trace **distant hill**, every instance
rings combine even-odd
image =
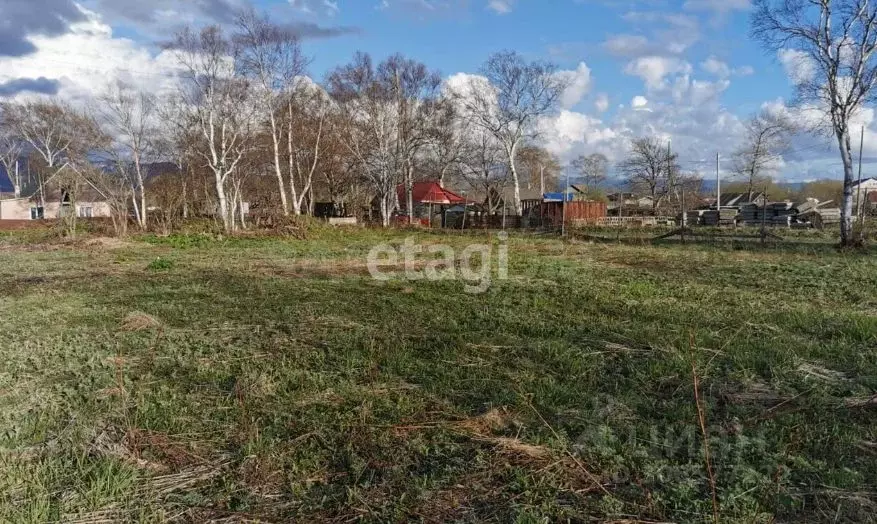
[[[608,191],[616,191],[627,188],[627,184],[625,180],[617,178],[607,180],[605,186]],[[777,186],[795,191],[799,191],[803,189],[806,184],[805,182],[777,182]],[[716,188],[716,182],[714,178],[704,178],[702,186],[702,191],[705,193],[714,193]],[[723,180],[721,184],[739,183],[739,180]]]

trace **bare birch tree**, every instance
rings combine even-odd
[[[359,175],[361,171],[358,161],[344,142],[344,137],[348,134],[343,131],[345,125],[348,125],[345,114],[334,109],[328,114],[326,124],[326,134],[324,142],[320,172],[326,192],[333,205],[332,213],[336,216],[348,216],[355,210],[351,207],[368,191],[368,187],[364,186]]]
[[[393,213],[398,207],[396,188],[401,182],[406,189],[409,217],[413,212],[411,193],[418,155],[429,143],[434,107],[433,97],[440,83],[439,75],[428,70],[423,64],[395,55],[375,67],[368,54],[358,53],[351,64],[336,69],[329,77],[329,90],[345,117],[345,124],[340,127],[346,145],[354,156],[376,195],[383,224],[388,225]]]
[[[272,23],[265,17],[257,15],[254,10],[247,10],[240,15],[237,22],[238,32],[235,36],[236,42],[240,46],[239,65],[241,72],[253,81],[258,90],[257,97],[263,118],[267,120],[271,142],[274,171],[277,181],[283,215],[289,215],[289,204],[283,171],[284,165],[284,132],[287,132],[286,155],[294,139],[290,132],[295,123],[293,113],[299,80],[305,73],[309,62],[302,53],[298,37],[294,32]],[[295,185],[293,165],[287,160],[288,175],[295,214],[301,214],[301,206],[296,204],[302,191]],[[287,126],[281,124],[285,119]]]
[[[376,198],[383,227],[389,226],[392,214],[397,207],[396,196],[396,186],[399,180],[399,159],[396,154],[398,123],[388,90],[379,82],[370,55],[358,52],[350,64],[340,67],[330,74],[328,81],[330,93],[341,111],[341,122],[338,128],[342,142],[354,158],[364,178],[368,183]]]
[[[401,169],[400,178],[404,184],[406,200],[406,207],[409,223],[414,219],[413,188],[417,155],[429,144],[437,106],[437,92],[442,79],[438,72],[429,70],[426,65],[398,54],[390,57],[380,64],[377,69],[378,80],[389,95],[397,126],[396,137],[395,156],[399,161],[395,164]]]
[[[489,214],[495,214],[504,204],[504,191],[509,182],[508,165],[506,161],[504,147],[493,134],[480,127],[474,127],[467,132],[465,136],[466,145],[460,161],[461,176],[473,190],[484,195],[484,204]]]
[[[877,2],[870,0],[755,0],[752,18],[752,33],[767,49],[784,52],[794,63],[796,71],[793,79],[796,84],[799,104],[818,110],[825,117],[837,142],[844,171],[844,188],[841,212],[841,245],[851,245],[856,241],[852,236],[852,216],[854,175],[850,123],[864,105],[875,100],[874,88],[877,83]]]
[[[428,150],[430,160],[434,164],[433,171],[437,176],[438,182],[441,187],[445,186],[446,178],[451,174],[459,174],[464,154],[467,146],[465,137],[468,132],[467,121],[460,116],[453,101],[443,97],[439,101],[435,109],[435,119],[431,131]]]
[[[516,214],[521,215],[520,179],[517,167],[517,151],[526,137],[534,138],[537,120],[555,110],[566,85],[562,77],[558,75],[555,65],[543,61],[527,62],[515,52],[505,51],[491,56],[481,70],[482,78],[473,78],[460,97],[466,110],[476,123],[494,135],[504,148],[514,191],[514,207]]]
[[[13,187],[13,192],[14,198],[20,198],[24,181],[24,174],[21,169],[21,161],[24,147],[22,141],[16,137],[11,129],[7,129],[0,121],[0,164],[4,169],[10,182]]]
[[[131,191],[130,178],[121,175],[115,170],[105,170],[99,166],[88,163],[77,167],[77,174],[105,199],[110,211],[110,217],[116,236],[125,236],[128,230],[129,210],[129,203],[131,199]]]
[[[679,168],[676,154],[670,153],[666,144],[657,138],[639,138],[633,140],[629,156],[620,163],[618,167],[620,172],[626,179],[629,186],[635,191],[645,192],[650,198],[652,203],[652,211],[655,215],[663,202],[679,186],[676,182],[679,174]]]
[[[589,155],[581,155],[571,162],[570,167],[578,178],[582,179],[589,192],[593,192],[599,189],[602,184],[606,181],[609,162],[607,157],[600,153],[596,153]]]
[[[315,174],[321,162],[325,147],[325,136],[328,129],[327,121],[333,104],[328,96],[320,87],[308,82],[301,82],[292,95],[294,100],[284,118],[289,119],[287,123],[287,150],[289,170],[289,183],[291,190],[292,206],[296,215],[302,214],[303,210],[309,209],[313,198],[312,191]]]
[[[151,95],[134,89],[121,83],[117,83],[108,87],[106,91],[98,98],[95,111],[106,132],[114,139],[114,151],[120,172],[129,175],[132,200],[137,223],[141,230],[145,230],[147,226],[146,169],[149,164],[157,160],[156,151],[158,136],[156,99]]]
[[[100,143],[103,136],[97,124],[87,116],[58,101],[42,100],[17,103],[11,102],[3,103],[1,107],[5,123],[18,139],[22,140],[40,162],[38,168],[27,170],[37,178],[39,196],[41,204],[45,205],[45,185],[57,176],[75,160],[84,158],[90,148]]]
[[[185,105],[200,135],[199,146],[196,150],[213,174],[214,189],[217,201],[216,214],[221,218],[225,231],[235,230],[235,203],[229,200],[227,185],[247,151],[253,147],[253,135],[256,129],[254,99],[248,82],[237,74],[237,51],[233,42],[227,39],[219,27],[209,26],[196,33],[187,28],[178,33],[172,46],[187,73],[182,92],[185,98]]]
[[[527,188],[538,187],[541,194],[545,194],[549,188],[553,189],[557,187],[562,169],[558,159],[546,149],[537,145],[531,144],[527,144],[518,149],[518,163],[523,169],[523,175],[525,175]]]
[[[194,168],[194,157],[197,157],[197,145],[200,134],[190,113],[181,97],[169,95],[161,98],[157,108],[160,124],[156,146],[158,156],[174,164],[179,180],[176,186],[180,192],[179,200],[181,208],[181,218],[185,219],[189,217],[190,211],[190,182]],[[160,220],[167,225],[167,216],[165,210],[159,208]],[[159,186],[162,191],[175,185],[169,182],[163,181]],[[166,196],[160,196],[159,199],[175,203],[176,199],[170,199]],[[169,178],[165,172],[164,177]]]
[[[766,174],[777,169],[784,153],[789,149],[792,124],[784,117],[763,112],[750,118],[746,124],[746,133],[743,143],[734,153],[732,159],[732,168],[736,176],[746,184],[750,202],[758,185],[762,183]]]

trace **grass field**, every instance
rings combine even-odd
[[[381,242],[401,243],[408,235],[425,244],[500,243],[496,236],[315,230],[306,239],[179,237],[36,242],[24,233],[0,233],[0,522],[213,521],[228,522],[545,521],[712,522],[715,510],[722,522],[873,522],[877,509],[877,259],[871,254],[844,254],[822,247],[660,246],[566,241],[557,238],[514,236],[508,241],[508,280],[495,279],[485,294],[465,293],[461,281],[374,281],[364,267],[367,252]]]

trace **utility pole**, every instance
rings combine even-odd
[[[540,193],[544,198],[545,190],[545,184],[544,173],[545,169],[544,165],[540,165]]]
[[[672,166],[671,140],[668,140],[667,155],[667,168],[668,170],[667,175],[668,181],[673,180]],[[682,222],[682,227],[685,228],[687,227],[687,215],[685,207],[685,189],[683,184],[681,190],[681,200]]]

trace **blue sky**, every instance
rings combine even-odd
[[[456,7],[429,9],[405,8],[377,9],[373,1],[346,2],[340,0],[338,10],[317,10],[305,16],[321,23],[360,27],[363,32],[331,40],[312,41],[306,47],[315,60],[313,70],[317,77],[338,63],[348,59],[355,49],[365,50],[378,57],[397,51],[415,57],[447,74],[463,71],[476,71],[490,53],[503,49],[514,49],[530,57],[550,59],[565,69],[573,69],[582,61],[592,69],[596,90],[611,93],[614,99],[625,102],[643,92],[642,83],[624,72],[625,58],[607,48],[607,42],[620,35],[640,36],[648,41],[643,53],[663,54],[662,40],[692,40],[691,46],[678,54],[696,66],[713,56],[733,68],[752,67],[755,73],[736,80],[724,97],[725,103],[744,113],[756,111],[764,100],[789,95],[788,79],[775,57],[766,55],[748,36],[749,14],[748,9],[724,10],[692,7],[686,0],[629,2],[557,0],[520,0],[510,5],[510,12],[500,14],[486,6],[487,2],[459,2]],[[660,19],[664,15],[690,19],[692,26],[676,35],[666,35],[679,27]],[[263,2],[264,8],[287,10],[287,3]]]
[[[761,110],[784,111],[793,89],[779,57],[766,54],[749,36],[750,0],[160,0],[81,0],[86,12],[78,16],[74,0],[5,0],[20,23],[0,28],[0,98],[27,96],[53,85],[57,96],[83,101],[117,77],[152,90],[167,87],[174,65],[156,46],[182,25],[228,24],[235,10],[250,5],[279,21],[300,26],[306,53],[313,57],[311,76],[320,82],[329,70],[350,60],[356,50],[369,52],[377,61],[397,51],[421,61],[451,80],[475,73],[491,52],[514,49],[528,58],[552,60],[577,83],[562,111],[540,123],[540,141],[565,162],[581,154],[603,152],[614,161],[622,159],[632,138],[649,135],[672,141],[687,169],[711,172],[716,152],[727,159],[743,138],[745,117]],[[840,176],[837,155],[825,142],[801,136],[776,175],[793,181]],[[872,110],[862,118],[867,129],[866,157],[877,157],[877,133]]]

